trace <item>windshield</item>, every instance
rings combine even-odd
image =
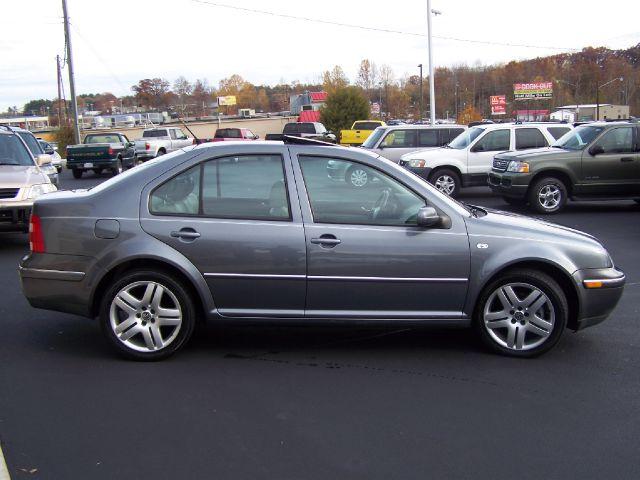
[[[0,165],[9,165],[34,166],[34,162],[28,151],[18,137],[14,135],[0,135]]]
[[[459,135],[452,141],[447,146],[454,149],[464,149],[470,145],[484,130],[484,128],[476,127],[472,127],[465,131]]]
[[[121,143],[120,137],[117,135],[88,135],[85,139],[85,144],[111,143]]]
[[[590,126],[580,126],[575,129],[567,133],[558,139],[552,146],[558,148],[562,148],[570,150],[582,150],[596,138],[604,129],[604,127]]]
[[[214,138],[242,138],[240,129],[234,128],[228,128],[226,129],[217,129],[216,133]]]
[[[374,148],[377,143],[384,133],[386,128],[382,127],[378,127],[372,132],[362,145],[362,147],[370,149]]]
[[[167,130],[148,130],[143,132],[143,138],[165,137],[169,136]]]
[[[45,153],[37,140],[31,133],[27,132],[17,132],[27,145],[32,154],[35,156]]]

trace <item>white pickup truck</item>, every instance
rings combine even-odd
[[[139,160],[147,160],[185,147],[194,144],[194,139],[186,135],[183,130],[177,127],[164,127],[160,128],[153,128],[144,130],[141,139],[135,141],[135,154]]]

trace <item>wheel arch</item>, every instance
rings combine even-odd
[[[525,260],[518,260],[504,266],[495,271],[483,281],[474,300],[474,307],[473,311],[475,316],[478,301],[487,286],[501,276],[514,270],[519,270],[526,269],[538,271],[547,274],[559,284],[565,295],[569,307],[567,327],[573,330],[577,330],[578,323],[577,322],[580,313],[579,298],[577,288],[570,275],[567,271],[557,264],[550,261],[538,259],[527,259]]]
[[[571,196],[573,192],[574,181],[570,174],[563,170],[555,168],[550,168],[537,172],[531,179],[528,186],[527,191],[527,195],[528,195],[533,185],[538,181],[543,178],[548,177],[553,177],[557,178],[562,181],[567,189],[568,195]]]
[[[444,165],[439,165],[433,168],[429,175],[429,177],[435,176],[434,175],[438,172],[444,170],[451,170],[458,175],[459,180],[462,182],[463,175],[460,168],[458,166],[446,164]]]
[[[126,259],[113,266],[100,278],[92,292],[91,301],[89,305],[90,309],[90,314],[94,319],[99,313],[100,303],[102,299],[101,295],[117,277],[131,270],[142,269],[160,270],[173,276],[183,283],[188,290],[194,301],[199,319],[206,319],[208,311],[207,303],[201,292],[191,276],[178,266],[166,260],[152,257],[136,257]]]

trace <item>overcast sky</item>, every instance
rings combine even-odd
[[[131,94],[130,87],[143,77],[163,77],[172,81],[181,74],[192,80],[206,77],[212,85],[235,72],[255,84],[297,80],[304,82],[317,80],[322,71],[340,64],[351,79],[355,77],[360,60],[366,58],[391,66],[398,76],[417,73],[417,63],[427,64],[426,38],[409,34],[385,33],[278,17],[203,4],[208,0],[68,0],[78,94],[110,91],[116,95]],[[537,57],[590,46],[627,47],[640,42],[640,0],[544,0],[526,1],[504,0],[433,0],[432,7],[443,12],[433,20],[434,36],[533,46],[537,48],[464,42],[441,38],[434,39],[434,64],[439,65],[493,63]],[[56,98],[55,56],[64,52],[61,0],[4,0],[0,41],[0,111],[36,98]],[[391,2],[356,0],[272,0],[210,0],[210,2],[297,16],[411,33],[426,33],[426,0],[396,0]],[[65,69],[65,87],[68,95],[67,73]]]

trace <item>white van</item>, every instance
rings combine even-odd
[[[488,173],[491,169],[494,155],[505,151],[547,147],[573,128],[571,124],[561,123],[502,123],[477,125],[468,129],[442,148],[421,150],[403,155],[400,160],[400,164],[435,185],[439,190],[448,195],[455,196],[459,193],[461,187],[482,186],[487,185]]]

